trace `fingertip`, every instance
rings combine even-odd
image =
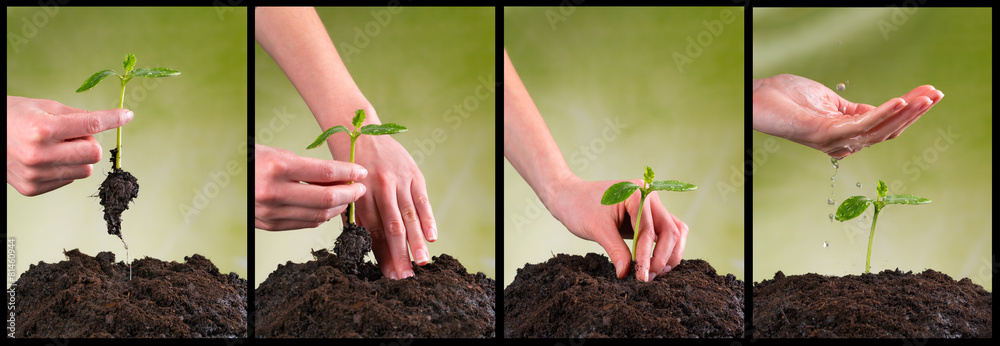
[[[123,123],[127,123],[131,121],[134,117],[134,113],[130,110],[126,109],[124,109],[125,113],[123,115],[123,119],[124,119]]]
[[[618,278],[618,279],[622,279],[627,275],[629,267],[629,263],[627,260],[623,259],[619,259],[614,263],[616,270],[616,274]]]

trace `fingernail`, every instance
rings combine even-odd
[[[627,262],[626,264],[624,260],[620,260],[615,263],[617,277],[620,278],[624,277],[626,275],[627,267]]]
[[[428,259],[428,254],[426,250],[422,249],[416,251],[415,257],[415,261],[418,265],[422,266],[427,264],[429,260]]]
[[[366,191],[366,188],[364,184],[359,184],[361,183],[357,184],[360,190],[360,195],[364,195]]]
[[[436,241],[438,235],[437,234],[436,228],[432,226],[428,232],[429,234],[427,238],[428,241],[432,242]]]
[[[134,113],[131,111],[126,111],[125,116],[125,122],[131,121],[134,117]]]
[[[899,111],[899,110],[903,108],[908,104],[905,102],[906,101],[902,102],[896,106],[894,107],[893,112]]]
[[[670,265],[666,265],[663,269],[659,274],[660,276],[664,275],[673,269],[672,268]]]
[[[363,178],[367,176],[368,172],[365,168],[360,168],[357,175],[355,175],[359,178]]]
[[[399,278],[398,274],[394,271],[393,271],[389,273],[389,278],[392,280],[398,280]]]
[[[648,269],[644,268],[642,269],[641,269],[639,277],[644,278],[643,281],[647,281],[646,282],[650,281]]]
[[[415,276],[413,271],[408,269],[403,271],[402,276],[403,279]]]

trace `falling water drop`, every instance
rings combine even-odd
[[[830,247],[830,245],[828,241],[824,241],[823,243],[823,247],[826,248]]]
[[[856,185],[858,188],[862,188],[862,184],[861,182],[857,182]]]
[[[831,162],[836,170],[837,169],[839,168],[839,162],[837,158],[831,157]]]
[[[846,89],[846,85],[844,83],[840,83],[836,85],[836,90],[839,91],[844,91]]]
[[[832,213],[830,213],[829,216],[830,221],[833,222],[834,218],[834,214]]]
[[[836,201],[833,199],[828,199],[827,203],[830,205],[835,205]]]

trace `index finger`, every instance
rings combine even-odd
[[[64,139],[75,138],[99,133],[111,129],[117,128],[127,123],[133,119],[133,112],[127,109],[113,109],[100,111],[66,114],[57,114],[57,120],[60,126],[56,127],[52,137],[59,139]]]
[[[295,181],[302,181],[312,183],[324,183],[354,181],[362,179],[367,175],[367,171],[361,166],[353,163],[331,160],[325,160],[306,157],[297,157],[295,164],[289,166],[286,172],[286,177]]]

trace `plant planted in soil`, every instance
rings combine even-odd
[[[122,127],[117,127],[116,148],[111,150],[111,161],[113,165],[113,170],[106,178],[99,188],[100,203],[104,208],[104,218],[107,224],[109,234],[117,235],[122,241],[127,251],[128,247],[123,238],[121,232],[121,214],[128,209],[128,203],[137,197],[138,189],[137,179],[129,172],[121,169],[122,143]],[[133,54],[128,53],[122,64],[124,71],[123,76],[110,69],[97,72],[87,79],[75,92],[83,92],[93,88],[108,76],[114,75],[120,79],[121,90],[118,108],[124,108],[124,98],[126,85],[132,78],[139,77],[155,78],[179,75],[179,71],[167,68],[135,68],[136,58]]]
[[[641,193],[640,202],[633,235],[632,260],[635,261],[637,241],[640,235],[640,227],[642,210],[645,200],[649,193],[662,190],[671,191],[689,191],[697,189],[695,185],[688,183],[675,180],[659,181],[653,181],[654,177],[654,171],[647,165],[643,177],[644,186],[640,186],[631,182],[625,181],[614,184],[606,190],[601,200],[602,205],[612,205],[624,202],[638,189]]]
[[[369,232],[363,227],[357,225],[355,221],[355,206],[353,202],[347,207],[348,219],[348,225],[343,229],[342,233],[335,242],[334,251],[338,256],[345,259],[345,270],[350,273],[357,273],[364,257],[371,250],[371,240]],[[342,125],[334,126],[321,133],[313,143],[306,148],[311,149],[318,147],[332,135],[339,132],[346,132],[350,137],[351,142],[350,159],[351,164],[355,162],[355,149],[357,139],[362,135],[387,135],[408,131],[406,127],[394,123],[378,124],[372,124],[361,126],[367,116],[363,109],[357,109],[352,122],[355,130],[351,131]]]
[[[867,209],[869,205],[874,205],[874,214],[869,239],[865,273],[870,273],[870,260],[872,244],[876,223],[880,212],[886,205],[893,204],[906,204],[917,205],[931,203],[930,199],[909,195],[887,195],[887,186],[883,180],[877,180],[877,196],[875,200],[870,199],[864,196],[853,196],[845,200],[838,208],[835,219],[842,222],[853,219],[861,214]]]

